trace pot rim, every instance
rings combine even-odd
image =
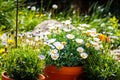
[[[2,79],[3,77],[9,80],[15,80],[11,78],[6,74],[8,73],[4,71],[3,73],[2,71]]]

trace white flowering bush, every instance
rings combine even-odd
[[[41,50],[42,55],[40,55],[41,59],[43,58],[41,57],[45,57],[46,66],[47,65],[54,65],[58,67],[65,66],[79,66],[83,65],[88,57],[95,54],[101,54],[106,52],[109,48],[109,43],[110,41],[108,37],[102,34],[98,33],[97,33],[95,29],[87,30],[82,30],[84,31],[79,30],[79,28],[72,27],[66,26],[68,27],[61,28],[57,27],[56,29],[56,27],[51,29],[51,30],[48,31],[52,32],[48,35],[48,39],[44,40],[44,45],[45,45]]]

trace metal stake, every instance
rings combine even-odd
[[[18,27],[18,0],[16,0],[16,28],[15,41],[15,46],[17,49],[17,39]]]

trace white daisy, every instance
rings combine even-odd
[[[79,24],[81,28],[82,27],[90,27],[90,25],[88,24]]]
[[[30,8],[32,9],[30,10],[35,11],[36,9],[36,7],[34,6]]]
[[[37,56],[42,60],[46,59],[45,58],[45,56],[41,54],[42,55]]]
[[[80,44],[83,44],[84,43],[83,39],[77,39],[79,38],[75,39],[76,42]]]
[[[56,49],[52,49],[54,50],[50,50],[50,55],[58,53],[58,50]]]
[[[84,48],[80,47],[79,48],[78,46],[77,51],[81,53],[82,52],[84,51]]]
[[[54,4],[52,6],[53,9],[57,9],[58,7],[58,5]]]
[[[52,38],[54,39],[50,39],[46,42],[51,43],[52,43],[56,41],[56,39]]]
[[[71,24],[71,21],[69,20],[65,20],[67,21],[63,22],[64,24],[69,25]]]
[[[80,56],[84,59],[86,59],[88,56],[88,54],[86,53],[80,53]]]
[[[62,43],[58,42],[54,42],[53,45],[59,50],[63,49],[64,47],[64,45]]]
[[[80,27],[76,27],[80,30],[84,30],[86,28]]]
[[[59,54],[54,54],[52,56],[51,54],[51,58],[54,60],[57,60],[59,58]]]
[[[62,29],[66,32],[70,32],[71,30],[72,29],[64,28]]]
[[[75,36],[72,34],[68,34],[65,36],[69,39],[73,39]]]

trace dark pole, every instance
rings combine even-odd
[[[15,46],[17,49],[17,39],[18,27],[18,0],[16,0],[16,28],[15,41]]]

